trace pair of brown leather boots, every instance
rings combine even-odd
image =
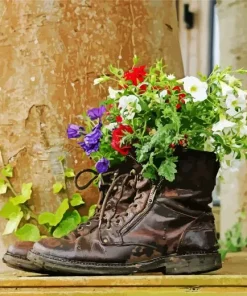
[[[112,171],[102,176],[102,184],[100,185],[101,195],[96,213],[87,223],[81,225],[69,235],[60,239],[52,238],[45,238],[34,244],[30,242],[21,242],[9,248],[3,259],[5,263],[13,267],[38,272],[83,275],[92,274],[97,275],[110,274],[108,275],[129,274],[137,272],[160,271],[166,274],[188,274],[208,272],[221,268],[221,259],[219,254],[212,211],[209,205],[212,201],[212,195],[219,166],[214,153],[191,150],[180,150],[178,154],[177,172],[175,181],[171,183],[165,180],[152,181],[143,177],[142,168],[139,164],[128,161],[120,166],[117,171]]]

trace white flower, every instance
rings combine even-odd
[[[228,94],[234,93],[233,92],[233,88],[229,86],[229,85],[224,82],[221,81],[220,84],[222,92],[222,95],[225,96]]]
[[[225,112],[229,115],[232,116],[234,116],[241,111],[243,111],[246,107],[246,103],[245,96],[241,96],[243,95],[237,97],[233,94],[228,94],[225,102],[226,104],[226,108],[229,109]],[[236,111],[236,109],[237,108],[240,110]]]
[[[109,87],[108,89],[109,93],[109,97],[113,99],[115,99],[118,93],[122,93],[125,91],[123,90],[114,90],[113,88]]]
[[[166,96],[167,94],[167,90],[164,90],[160,92],[159,96],[162,98]]]
[[[169,74],[167,77],[168,80],[174,80],[175,78],[176,77],[172,74]]]
[[[208,86],[207,83],[201,81],[197,78],[192,76],[187,76],[181,80],[184,84],[184,90],[192,96],[194,102],[205,101],[203,100],[207,99],[207,90]]]
[[[102,77],[94,79],[94,85],[100,84],[100,83],[104,81],[104,79],[105,78]]]
[[[214,138],[210,137],[208,137],[204,144],[204,150],[210,152],[214,151],[215,147],[214,145],[213,145],[215,141]]]
[[[227,128],[231,128],[236,125],[236,123],[226,120],[228,119],[222,118],[221,118],[219,122],[215,123],[212,128],[212,131],[215,133],[219,131],[222,131]]]
[[[116,121],[115,123],[111,123],[105,126],[107,129],[111,131],[117,127],[118,123]]]
[[[137,96],[133,95],[128,95],[130,96],[122,96],[119,101],[119,104],[120,112],[122,115],[122,116],[127,118],[128,119],[133,119],[135,115],[135,111],[139,112],[143,109],[141,109],[141,105],[139,103],[139,99]]]
[[[232,152],[229,154],[224,156],[224,158],[221,162],[220,165],[222,170],[229,170],[231,172],[235,172],[239,171],[239,168],[241,164],[240,160],[237,160],[236,157],[236,153]]]

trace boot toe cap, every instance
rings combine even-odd
[[[16,256],[26,257],[28,252],[33,248],[34,242],[25,241],[21,241],[9,246],[8,250],[7,248],[7,253],[11,255]]]
[[[34,244],[33,248],[33,252],[38,254],[41,255],[47,256],[62,257],[68,258],[73,257],[74,253],[74,243],[68,240],[55,238],[45,238]]]

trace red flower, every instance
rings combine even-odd
[[[181,87],[180,86],[176,86],[172,88],[174,89],[172,90],[176,91],[181,92]]]
[[[123,119],[122,118],[119,114],[117,117],[116,115],[116,121],[117,123],[121,123]]]
[[[147,85],[146,84],[142,84],[140,87],[140,93],[142,93],[146,92],[147,88]]]
[[[113,149],[119,152],[119,153],[123,155],[127,155],[129,152],[131,148],[131,145],[129,145],[121,146],[121,141],[123,137],[124,137],[126,133],[133,133],[133,129],[129,126],[120,124],[118,128],[112,131],[112,140],[111,145]]]
[[[124,76],[125,80],[133,82],[131,83],[136,86],[139,83],[143,82],[147,73],[146,74],[145,67],[147,66],[142,66],[138,67],[134,67],[130,70],[124,73]]]
[[[177,103],[179,104],[176,104],[176,108],[177,110],[181,109],[181,104]]]
[[[177,146],[173,143],[172,143],[168,146],[172,149],[175,149],[176,147]]]
[[[179,99],[180,103],[185,104],[185,100],[183,99],[187,96],[184,94],[179,94]]]

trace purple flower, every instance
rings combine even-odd
[[[90,145],[95,144],[99,142],[101,137],[102,137],[101,126],[103,125],[101,123],[97,124],[93,129],[92,132],[91,132],[85,136],[84,141],[87,145]]]
[[[93,108],[87,111],[87,115],[89,116],[91,120],[100,119],[102,117],[106,110],[105,106],[101,106],[98,108]]]
[[[96,152],[99,150],[99,142],[95,144],[87,144],[84,142],[80,142],[78,143],[85,152],[88,157],[91,153]]]
[[[110,162],[109,161],[108,159],[104,158],[100,159],[96,164],[96,168],[99,174],[100,173],[104,173],[108,171]]]
[[[69,124],[68,128],[67,129],[67,135],[69,139],[73,138],[77,138],[81,136],[85,130],[82,126],[80,126],[73,124]]]

